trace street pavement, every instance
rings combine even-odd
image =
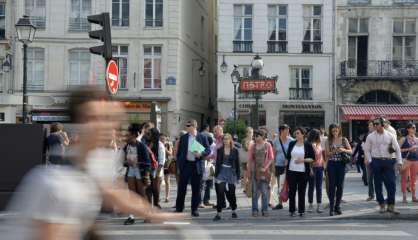
[[[100,232],[104,239],[155,239],[194,239],[201,240],[205,239],[228,240],[238,239],[243,240],[251,239],[312,240],[332,240],[336,239],[353,240],[368,240],[372,239],[387,240],[397,239],[414,240],[418,239],[418,230],[416,223],[418,219],[418,204],[410,203],[406,205],[401,204],[402,197],[399,191],[397,197],[397,207],[402,214],[395,216],[387,213],[379,214],[376,201],[366,202],[368,188],[363,185],[359,174],[355,172],[349,172],[346,177],[344,194],[343,215],[330,217],[326,208],[323,214],[313,213],[308,213],[303,217],[289,217],[287,203],[283,210],[271,210],[269,217],[259,217],[255,218],[251,216],[251,200],[244,195],[241,188],[237,188],[238,208],[238,219],[231,219],[231,210],[224,210],[221,221],[217,222],[212,221],[216,211],[211,208],[200,209],[200,217],[196,218],[187,217],[187,219],[177,222],[170,222],[162,224],[155,224],[143,223],[143,220],[138,219],[136,225],[126,226],[122,225],[127,216],[117,217],[111,214],[101,215],[99,220]],[[164,211],[173,211],[176,192],[173,186],[170,196],[170,202],[161,204]],[[190,188],[186,200],[186,214],[190,217]],[[211,202],[214,203],[216,199],[214,191],[212,191]],[[323,195],[324,203],[327,205],[326,194]],[[171,185],[175,186],[174,178]],[[2,229],[0,219],[0,234]],[[162,197],[164,190],[162,186]],[[274,202],[277,203],[277,196]]]
[[[410,203],[406,205],[400,204],[403,196],[398,192],[397,199],[398,203],[397,207],[401,214],[396,216],[387,213],[379,214],[376,201],[366,202],[368,188],[363,185],[360,176],[357,172],[349,172],[346,177],[345,187],[343,200],[346,202],[342,205],[343,215],[330,217],[326,208],[323,214],[313,213],[308,213],[303,217],[289,217],[287,203],[283,210],[271,210],[269,217],[259,217],[255,218],[251,216],[251,200],[244,195],[241,188],[237,188],[238,207],[238,219],[231,219],[231,210],[225,210],[222,214],[222,220],[218,222],[212,221],[216,211],[210,208],[200,209],[200,217],[196,218],[189,217],[183,221],[174,223],[156,224],[146,224],[139,220],[134,226],[123,226],[124,217],[117,218],[103,215],[101,233],[105,239],[204,239],[228,240],[237,239],[243,240],[252,239],[290,239],[295,240],[324,239],[364,240],[375,239],[383,240],[396,239],[418,239],[418,229],[415,224],[418,219],[418,204]],[[171,190],[170,203],[161,203],[165,211],[173,211],[173,206],[175,199],[175,190]],[[186,213],[190,214],[190,188],[186,200]],[[216,198],[213,190],[211,200],[214,204]],[[323,197],[325,205],[327,204],[325,193]],[[277,203],[277,196],[274,202]]]

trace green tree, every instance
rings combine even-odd
[[[245,130],[247,126],[243,120],[237,120],[236,123],[236,133],[238,136],[240,144],[242,140],[244,137],[245,139]],[[229,119],[225,122],[224,129],[224,133],[230,133],[232,136],[234,132],[234,120],[229,120]]]

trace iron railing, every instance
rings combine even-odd
[[[364,61],[348,60],[340,63],[340,77],[343,78],[418,78],[418,61],[399,61],[395,60],[387,61],[372,60],[368,61]]]
[[[150,18],[146,18],[145,21],[145,26],[148,27],[162,27],[163,25],[163,19],[161,18],[155,18],[157,19]]]
[[[268,47],[267,52],[270,53],[287,53],[287,41],[267,41],[267,45]]]
[[[322,42],[320,41],[303,41],[302,44],[302,53],[312,53],[316,54],[318,53],[322,53]]]
[[[253,51],[252,48],[253,41],[240,41],[237,40],[233,41],[233,52],[250,53]]]
[[[30,16],[30,19],[31,21],[37,29],[45,29],[46,27],[46,17],[44,16]]]
[[[312,88],[289,88],[289,92],[290,96],[289,99],[292,100],[312,100]]]

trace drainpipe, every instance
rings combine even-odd
[[[333,28],[332,47],[332,73],[333,81],[332,85],[333,87],[333,96],[332,96],[334,103],[334,122],[339,122],[338,102],[337,95],[337,91],[336,72],[336,56],[335,58],[336,52],[336,45],[335,41],[336,35],[336,0],[332,0],[333,7],[333,11],[332,24]]]

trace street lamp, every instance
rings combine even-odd
[[[260,73],[262,70],[264,66],[264,63],[261,57],[257,54],[254,58],[251,64],[252,68],[252,76],[255,80],[256,79],[260,77]],[[255,110],[255,129],[258,129],[259,125],[259,100],[261,97],[259,93],[256,93],[255,96],[256,103]]]
[[[28,102],[27,93],[27,47],[33,40],[35,35],[36,29],[36,28],[31,22],[29,17],[25,15],[23,17],[19,19],[15,26],[17,34],[18,39],[23,45],[23,89],[22,93],[23,97],[22,112],[23,123],[27,123],[27,106]]]
[[[231,74],[231,80],[234,87],[234,107],[233,111],[234,121],[234,135],[236,135],[237,131],[236,132],[237,111],[236,104],[237,86],[239,84],[240,76],[239,72],[237,68],[239,67],[235,65],[234,64],[234,69]]]
[[[226,73],[227,71],[228,66],[226,62],[225,61],[225,55],[223,55],[223,61],[221,65],[220,64],[220,69],[222,73]]]

